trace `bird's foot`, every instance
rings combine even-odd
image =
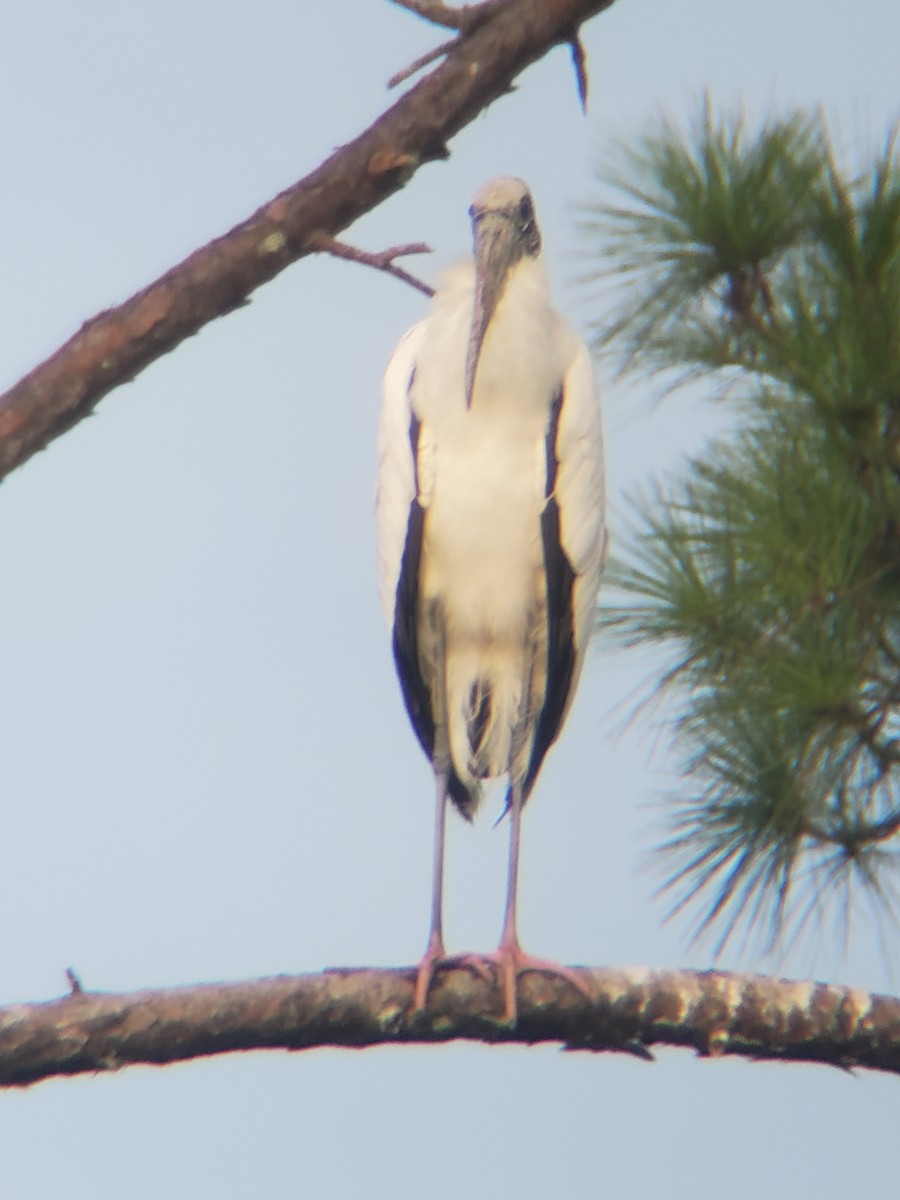
[[[480,956],[482,963],[488,963],[499,968],[504,992],[504,1023],[514,1026],[517,1019],[517,983],[519,975],[532,972],[558,977],[566,981],[588,1000],[592,1002],[595,998],[580,972],[552,960],[536,957],[523,951],[517,940],[502,941],[495,953]]]
[[[485,956],[470,954],[447,955],[441,939],[432,935],[418,966],[414,996],[413,1013],[423,1012],[426,1007],[428,994],[436,971],[439,967],[461,967],[471,971],[484,982],[489,984],[493,982],[493,973],[491,967],[485,960]]]
[[[446,956],[442,938],[432,931],[427,947],[418,965],[414,995],[413,1012],[417,1013],[425,1010],[428,994],[435,971],[438,965],[445,960]]]

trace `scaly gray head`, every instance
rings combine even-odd
[[[474,256],[476,278],[472,320],[467,353],[465,383],[467,408],[471,405],[480,354],[486,333],[511,271],[521,259],[537,257],[542,246],[529,188],[519,179],[502,177],[487,182],[476,194],[469,210],[473,228]]]

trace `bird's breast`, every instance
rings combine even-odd
[[[470,639],[522,641],[545,597],[540,519],[545,502],[546,438],[553,402],[565,374],[568,343],[559,337],[560,322],[549,306],[543,271],[516,270],[487,330],[480,355],[471,407],[465,404],[465,368],[472,308],[472,275],[463,269],[437,297],[424,334],[411,391],[412,408],[420,424],[417,467],[420,500],[426,512],[423,548],[422,596],[440,600],[450,632]]]
[[[569,366],[572,352],[571,338],[549,301],[546,278],[539,263],[525,262],[514,268],[484,336],[476,372],[471,409],[493,417],[510,429],[518,422],[532,417],[545,425],[553,397]],[[447,278],[434,298],[432,310],[424,325],[422,342],[416,363],[415,410],[420,417],[437,428],[461,419],[467,412],[465,397],[465,371],[471,333],[475,279],[471,264],[460,264]]]
[[[423,597],[439,599],[451,633],[487,640],[506,639],[521,640],[542,597],[542,548],[539,523],[543,500],[540,484],[542,439],[539,429],[503,430],[499,422],[474,418],[464,430],[454,429],[434,445],[423,549]]]

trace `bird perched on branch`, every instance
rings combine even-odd
[[[385,373],[379,435],[377,519],[381,595],[406,708],[418,740],[433,766],[436,798],[431,936],[418,970],[414,1005],[423,1010],[435,968],[446,958],[442,934],[442,890],[445,817],[448,797],[464,817],[471,820],[480,800],[482,780],[506,775],[511,823],[507,901],[501,941],[492,959],[502,970],[505,1020],[515,1022],[517,974],[525,970],[548,970],[581,984],[563,967],[527,956],[517,942],[516,903],[521,812],[548,750],[559,734],[576,688],[592,623],[606,550],[601,419],[587,347],[552,308],[531,195],[522,180],[499,177],[479,189],[471,206],[474,258],[450,270],[432,300],[428,316],[403,336]]]

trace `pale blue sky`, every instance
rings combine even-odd
[[[59,995],[71,964],[89,989],[122,990],[358,964],[411,964],[426,936],[432,811],[430,776],[402,710],[376,596],[371,508],[379,379],[393,344],[423,310],[421,296],[384,276],[332,260],[305,261],[103,402],[95,415],[7,480],[0,492],[2,809],[0,1004]],[[195,1197],[599,1196],[631,1198],[892,1195],[896,1081],[817,1068],[698,1061],[686,1052],[663,1052],[655,1066],[623,1058],[462,1046],[237,1056],[163,1070],[141,1068],[0,1094],[0,1195],[11,1200]],[[0,40],[0,306],[0,385],[12,382],[97,310],[121,300],[307,172],[390,103],[383,81],[444,35],[382,0],[194,0],[141,5],[103,0],[8,4]],[[579,115],[567,50],[553,52],[453,142],[450,161],[428,166],[398,195],[346,235],[369,249],[421,238],[436,249],[415,267],[429,279],[466,249],[469,196],[488,176],[514,172],[532,183],[560,306],[582,327],[592,314],[580,290],[572,207],[591,192],[590,159],[613,137],[639,130],[658,111],[679,120],[708,88],[716,107],[741,100],[752,117],[796,103],[824,108],[850,154],[878,144],[899,111],[900,10],[892,0],[621,1],[584,30],[591,68],[591,117]],[[686,926],[666,925],[645,860],[668,767],[648,721],[614,732],[646,665],[596,649],[563,739],[548,760],[524,822],[521,909],[522,941],[536,953],[602,965],[708,966],[708,950],[687,947]],[[687,400],[653,408],[648,386],[623,386],[602,366],[612,499],[705,441],[720,417]],[[485,818],[473,830],[454,820],[449,829],[447,931],[453,948],[493,948],[500,930],[507,835]],[[893,982],[864,929],[844,962],[828,944],[814,965],[818,974],[880,990]],[[806,954],[782,962],[784,973],[809,970]]]

